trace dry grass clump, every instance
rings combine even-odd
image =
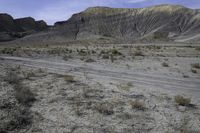
[[[69,83],[71,83],[75,82],[74,77],[71,75],[64,75],[64,80]]]
[[[6,74],[6,77],[5,75],[4,80],[11,84],[18,84],[16,83],[20,82],[21,79],[17,76],[16,72],[12,71],[8,71]]]
[[[106,51],[105,50],[101,50],[100,55],[102,55],[102,59],[110,59],[112,63],[113,62],[115,61],[113,60],[116,60],[115,56],[121,56],[122,54],[120,51],[114,48]]]
[[[192,68],[191,71],[193,73],[197,73],[197,70],[196,70]]]
[[[103,56],[102,54],[102,59],[109,59],[109,55],[108,54],[104,54]]]
[[[5,77],[5,81],[6,81],[11,84],[12,84],[15,91],[15,97],[19,103],[25,106],[29,105],[36,100],[35,97],[35,96],[28,87],[26,87],[21,83],[21,79],[18,77],[16,73],[12,71],[8,71]]]
[[[10,132],[8,133],[15,131],[13,132],[17,132],[21,130],[19,129],[24,129],[29,126],[31,125],[33,117],[33,115],[31,115],[31,110],[30,112],[29,108],[20,106],[18,105],[12,105],[12,109],[5,109],[10,112],[9,113],[7,116],[6,122],[5,120],[0,121],[0,133],[6,133]]]
[[[193,63],[195,64],[191,64],[192,68],[200,69],[200,64],[198,63]]]
[[[16,53],[17,49],[18,48],[3,48],[5,49],[1,49],[0,52],[0,53],[4,54],[8,54],[13,55],[15,51]]]
[[[136,56],[144,56],[141,50],[138,49],[134,51],[133,55]]]
[[[163,62],[162,65],[164,67],[169,67],[169,64],[165,62]]]
[[[32,70],[27,72],[23,71],[22,72],[25,79],[30,79],[32,77],[36,77],[36,75]]]
[[[200,47],[198,47],[194,48],[198,51],[200,51]]]
[[[31,92],[31,90],[27,87],[23,85],[20,83],[19,83],[14,86],[15,92],[15,97],[18,101],[19,103],[25,106],[29,106],[36,100],[35,95],[35,94]]]
[[[110,56],[110,59],[112,63],[116,60],[113,55],[112,53]]]
[[[88,63],[95,62],[95,60],[90,58],[89,58],[84,61]]]
[[[131,104],[132,109],[143,110],[144,112],[145,108],[146,110],[145,103],[138,100],[133,100],[135,101],[130,101],[130,106]]]
[[[105,102],[104,103],[100,103],[95,106],[95,109],[100,113],[106,115],[110,115],[114,114],[114,107],[111,103]]]
[[[133,86],[132,82],[128,82],[127,85],[127,86],[132,87],[133,87]]]
[[[185,106],[190,106],[191,104],[191,99],[190,98],[186,98],[182,96],[178,95],[176,96],[175,97],[175,101],[178,105]]]
[[[167,38],[168,34],[167,32],[155,32],[153,38],[156,39],[163,39]]]
[[[197,73],[197,69],[200,69],[200,64],[198,63],[193,63],[195,64],[191,64],[191,68],[192,66],[191,71],[193,73]]]
[[[79,96],[75,97],[73,103],[74,101],[74,110],[76,115],[79,116],[83,115],[83,112],[82,107],[84,103],[82,101],[81,96],[77,95]]]
[[[12,84],[14,91],[13,93],[7,93],[8,97],[6,104],[4,101],[3,104],[5,106],[1,106],[2,111],[7,112],[9,112],[6,117],[7,117],[6,120],[2,120],[2,123],[0,120],[0,132],[14,132],[12,131],[18,132],[19,130],[31,125],[33,116],[30,110],[30,108],[33,102],[36,100],[35,95],[30,89],[22,84],[22,79],[18,77],[18,76],[14,70],[9,70],[6,75],[5,77],[5,81],[6,81],[11,84]]]
[[[41,68],[40,68],[36,71],[41,74],[42,73],[46,73],[46,70]]]
[[[117,85],[118,88],[122,90],[130,91],[130,88],[133,86],[131,82],[127,82],[129,83]]]
[[[84,49],[78,50],[80,49],[77,49],[77,53],[81,56],[87,56],[88,55],[88,51]]]
[[[57,47],[55,48],[48,49],[47,53],[49,54],[56,55],[60,55],[70,53],[74,52],[73,51],[68,49],[68,48]]]
[[[116,55],[121,55],[123,54],[116,49],[114,48],[112,49],[111,50],[111,54]]]

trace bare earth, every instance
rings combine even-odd
[[[74,132],[95,132],[99,133],[106,132],[113,132],[126,133],[139,132],[162,133],[187,132],[196,133],[200,132],[200,70],[197,65],[200,63],[200,53],[198,45],[191,46],[170,44],[170,45],[151,46],[141,45],[140,47],[132,45],[115,45],[115,47],[105,45],[87,46],[71,45],[67,46],[63,45],[59,46],[54,45],[45,47],[26,47],[18,48],[10,52],[5,52],[5,46],[0,48],[2,54],[0,56],[0,68],[1,86],[0,95],[2,98],[0,102],[0,131],[17,132],[38,132],[52,133],[57,132],[61,133]],[[20,78],[19,82],[28,88],[35,96],[35,101],[29,106],[22,104],[16,96],[16,85],[19,83],[12,83],[10,76],[8,79],[8,70],[16,73]],[[31,116],[29,122],[22,122],[25,126],[11,126],[9,123],[19,117],[13,109],[20,110],[19,108],[26,108],[28,111],[28,116]],[[179,95],[191,100],[189,104],[182,105],[174,98]],[[10,108],[4,104],[12,106]],[[12,112],[9,115],[8,111]]]

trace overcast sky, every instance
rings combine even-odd
[[[30,16],[36,19],[37,20],[43,19],[44,20],[49,24],[53,24],[57,21],[67,20],[72,14],[79,12],[86,9],[86,8],[94,6],[106,6],[111,7],[132,8],[136,8],[154,5],[163,4],[175,4],[182,5],[187,7],[196,9],[200,9],[200,0],[0,0],[0,13],[7,13],[11,15],[15,18],[25,17]]]

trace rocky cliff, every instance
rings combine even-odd
[[[70,19],[66,21],[57,22],[47,31],[28,36],[22,39],[25,40],[39,42],[39,41],[46,42],[61,42],[77,40],[103,40],[115,40],[115,42],[126,42],[130,43],[136,41],[164,41],[199,42],[200,40],[200,14],[199,10],[190,9],[182,6],[174,5],[160,5],[156,6],[142,8],[133,8],[129,9],[125,8],[94,7],[86,9],[85,11],[73,15]],[[21,29],[35,29],[35,26],[32,22],[34,21],[29,18],[29,26],[27,26],[21,22],[18,24],[24,25]],[[11,26],[13,22],[11,20],[10,24]],[[15,29],[14,25],[12,28]]]
[[[7,14],[0,14],[0,41],[7,41],[12,40],[14,39],[23,37],[32,33],[33,33],[44,30],[48,28],[47,24],[43,21],[36,21],[32,18],[30,17],[17,19],[13,19],[13,17]]]
[[[161,5],[152,7],[133,9],[111,8],[105,7],[97,7],[89,8],[82,12],[74,15],[68,20],[63,22],[59,22],[55,23],[56,29],[62,31],[65,36],[70,39],[81,39],[99,37],[109,37],[124,41],[145,40],[175,40],[179,41],[183,40],[188,41],[199,39],[200,27],[200,14],[198,10],[194,10],[186,8],[181,6],[169,5]]]

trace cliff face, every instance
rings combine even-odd
[[[190,9],[180,6],[164,5],[149,7],[145,8],[133,9],[125,9],[117,8],[99,7],[89,8],[82,12],[74,15],[67,21],[59,22],[55,23],[56,29],[62,32],[65,37],[69,39],[80,39],[98,37],[102,36],[107,37],[118,39],[123,41],[146,40],[172,40],[181,39],[182,37],[187,38],[196,35],[200,33],[200,14],[198,10],[194,10]]]
[[[93,40],[95,39],[100,40],[102,39],[115,40],[115,42],[122,42],[147,41],[171,41],[194,42],[200,42],[200,14],[199,10],[195,10],[187,8],[181,6],[171,5],[160,5],[150,7],[133,9],[100,7],[95,7],[89,8],[82,12],[73,15],[70,19],[66,21],[56,22],[54,26],[43,32],[38,32],[29,36],[26,36],[23,40],[39,42],[61,42],[77,40]],[[0,31],[6,31],[20,31],[40,31],[48,28],[44,21],[36,21],[32,18],[25,18],[21,19],[13,20],[11,16],[4,16],[6,25],[0,25]]]
[[[17,19],[13,19],[13,17],[7,14],[0,14],[0,41],[7,41],[12,40],[14,39],[23,37],[32,33],[44,30],[48,28],[47,24],[43,21],[36,21],[32,18],[30,17]]]
[[[4,32],[15,31],[19,31],[20,29],[15,23],[13,18],[11,18],[13,17],[7,14],[0,14],[0,32]]]
[[[30,17],[26,17],[26,18],[15,19],[14,22],[19,26],[20,26],[23,31],[28,31],[32,30],[39,31],[46,29],[47,29],[48,26],[47,26],[46,22],[42,21],[44,20],[39,21],[35,21],[34,19]]]

